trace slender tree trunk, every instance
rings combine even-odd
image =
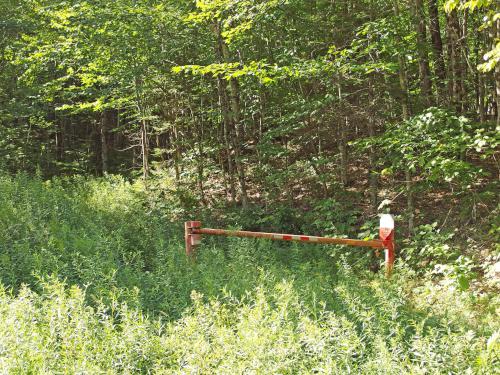
[[[180,167],[181,153],[180,146],[180,142],[178,134],[178,130],[175,124],[174,125],[172,129],[172,137],[174,144],[174,164],[175,180],[178,187],[180,184],[180,173],[181,175]]]
[[[485,123],[486,119],[485,96],[485,83],[483,75],[481,72],[477,71],[477,92],[478,100],[477,98],[478,111],[480,122]],[[478,55],[479,57],[479,52]]]
[[[204,137],[204,125],[203,114],[200,114],[199,119],[199,128],[197,132],[198,134],[198,161],[197,165],[198,173],[198,186],[200,194],[201,202],[206,206],[207,204],[204,187],[204,149],[203,145]],[[200,108],[203,109],[204,105],[203,96],[200,103]]]
[[[398,53],[399,75],[399,80],[402,97],[402,104],[403,120],[406,121],[410,119],[410,110],[408,92],[408,81],[405,63],[402,55]],[[409,167],[405,167],[405,181],[407,196],[407,204],[408,226],[409,234],[412,235],[414,228],[414,210],[413,187],[412,175]],[[398,1],[394,0],[394,12],[397,19],[400,15]]]
[[[459,40],[459,65],[461,81],[460,88],[460,105],[462,113],[466,113],[469,109],[470,105],[467,99],[467,85],[469,82],[468,76],[469,72],[467,61],[467,56],[470,55],[467,41],[468,35],[468,27],[469,13],[467,9],[465,9],[464,14],[462,18],[463,21],[460,29]]]
[[[93,165],[94,172],[97,177],[101,171],[100,158],[100,153],[97,152],[99,149],[98,132],[99,125],[97,120],[93,118],[92,123],[90,133],[88,138],[89,146],[88,152],[95,155],[95,162]]]
[[[437,77],[438,98],[438,102],[442,103],[444,100],[444,84],[446,80],[446,68],[444,60],[443,49],[443,43],[442,41],[437,0],[429,0],[428,3],[429,7],[430,25],[430,31],[432,42],[433,49],[434,53],[435,73]]]
[[[223,134],[226,153],[227,164],[229,180],[231,203],[236,201],[235,170],[233,159],[233,148],[231,145],[232,131],[229,102],[226,85],[221,77],[217,78],[219,98],[219,106],[220,106],[223,118]],[[215,51],[219,62],[224,62],[223,49],[223,42],[218,21],[213,23],[213,28],[217,41]]]
[[[497,114],[496,121],[496,128],[497,132],[500,132],[500,62],[497,62],[497,64],[494,72],[495,76],[496,96],[496,116]],[[496,23],[496,39],[500,41],[500,19],[498,19]]]
[[[148,126],[146,118],[146,111],[144,105],[144,101],[142,95],[142,80],[137,76],[135,80],[135,85],[136,103],[138,111],[140,118],[140,137],[141,151],[142,161],[143,177],[146,181],[149,177],[150,172],[149,159],[149,143]]]
[[[239,98],[239,91],[238,82],[232,78],[229,85],[229,92],[232,122],[234,127],[234,132],[231,138],[235,156],[234,158],[240,186],[241,194],[241,202],[244,209],[248,206],[248,196],[246,182],[245,169],[241,158],[242,154],[241,149],[243,137],[242,136],[242,126],[240,105]],[[221,34],[219,25],[217,25],[217,34],[220,51],[223,59],[226,63],[231,61],[229,50]]]
[[[150,172],[149,159],[149,150],[148,131],[147,121],[144,117],[141,121],[141,151],[142,155],[143,177],[146,181],[149,177]]]
[[[104,175],[109,172],[108,153],[108,146],[107,137],[108,131],[109,111],[105,109],[101,114],[100,138],[101,140],[101,152],[102,174]]]
[[[347,130],[349,126],[349,120],[348,116],[345,116],[344,121],[344,125],[340,125],[340,137],[339,148],[341,159],[341,181],[344,187],[347,187],[349,182],[348,179],[348,162],[347,139]]]
[[[409,167],[405,167],[405,181],[407,196],[407,208],[408,224],[408,228],[410,235],[413,233],[414,227],[414,209],[413,186],[412,175]],[[402,108],[403,120],[408,121],[410,117],[410,113],[408,93],[408,81],[407,77],[406,70],[403,58],[400,55],[399,60],[400,70],[399,75],[400,85],[403,95]]]
[[[377,154],[374,147],[370,145],[369,152],[369,196],[371,209],[373,214],[376,214],[378,210],[378,186],[379,182],[377,170]],[[376,134],[376,115],[377,111],[376,104],[376,93],[374,76],[370,75],[368,82],[369,111],[368,114],[368,136],[373,139]],[[372,22],[375,18],[375,15],[377,11],[374,1],[370,1],[370,19]],[[372,264],[377,264],[375,261],[375,254],[372,255]],[[375,57],[379,58],[378,52],[376,52]]]
[[[48,110],[48,120],[53,123],[54,135],[54,149],[48,146],[48,150],[55,152],[53,158],[57,161],[62,161],[61,155],[62,143],[62,136],[61,125],[54,107],[50,106]]]
[[[58,161],[62,161],[61,156],[62,133],[60,130],[60,124],[57,122],[54,123],[55,135],[55,160]]]
[[[200,194],[201,202],[205,205],[207,204],[206,199],[204,187],[204,171],[203,146],[201,138],[198,143],[198,153],[199,153],[197,166],[198,172],[198,187]]]
[[[374,215],[377,211],[378,203],[378,176],[376,172],[377,156],[374,147],[370,145],[369,152],[369,188],[370,204]],[[370,138],[375,137],[376,130],[375,129],[375,96],[373,84],[373,78],[370,76],[369,85],[370,111],[368,119],[368,134]]]
[[[237,83],[235,79],[231,79],[230,84],[231,109],[232,109],[234,128],[235,131],[232,140],[233,146],[235,153],[235,162],[238,174],[241,192],[241,201],[243,208],[247,208],[248,204],[248,195],[247,191],[245,169],[241,157],[241,146],[243,142],[242,131],[242,127],[240,114],[239,97],[239,91]]]
[[[421,85],[421,91],[424,101],[427,106],[431,106],[433,102],[432,93],[432,87],[430,75],[430,70],[427,49],[427,36],[425,14],[423,0],[415,0],[415,4],[414,9],[415,15],[417,42],[417,46],[419,57],[419,70]]]
[[[229,113],[229,108],[227,94],[226,89],[224,85],[223,81],[219,76],[218,80],[219,102],[220,107],[222,112],[223,120],[223,133],[228,169],[231,203],[234,203],[236,200],[236,190],[234,178],[234,170],[232,150],[231,143],[231,130],[230,125],[231,125]]]
[[[463,101],[462,95],[463,93],[463,66],[461,56],[461,47],[462,43],[460,37],[461,34],[457,11],[455,9],[447,15],[448,48],[449,48],[448,54],[449,58],[450,74],[452,78],[450,88],[451,89],[450,96],[452,99],[452,103],[458,112],[462,111]]]
[[[167,138],[165,134],[163,132],[156,135],[156,147],[160,150],[159,154],[161,161],[162,168],[163,167],[165,167],[166,161],[166,155],[165,150],[167,142]]]
[[[286,180],[286,185],[287,187],[285,192],[287,197],[288,203],[290,206],[292,205],[294,200],[292,184],[290,183],[289,172],[290,163],[289,158],[288,139],[287,141],[286,136],[282,144],[284,146],[285,150],[285,172],[287,177]]]
[[[485,94],[488,99],[489,95],[489,87],[488,83],[492,82],[491,83],[491,99],[485,104],[487,115],[490,119],[495,118],[497,121],[497,131],[500,131],[499,121],[500,111],[500,106],[499,108],[500,101],[499,97],[500,89],[500,78],[498,75],[498,69],[500,69],[500,65],[497,64],[496,69],[489,73],[484,73],[485,90],[486,92]],[[495,42],[499,25],[497,24],[499,23],[491,25],[493,26],[488,29],[488,35],[485,41],[486,49],[491,50],[495,47],[496,43]]]
[[[340,155],[340,179],[343,186],[346,187],[348,186],[348,162],[347,139],[347,129],[349,125],[349,118],[346,116],[344,116],[344,123],[339,122],[338,131],[338,147]],[[338,91],[339,103],[343,104],[342,103],[342,88],[340,82],[340,76],[339,78]]]

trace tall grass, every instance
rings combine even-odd
[[[237,239],[205,239],[195,263],[186,260],[183,251],[181,223],[169,214],[169,207],[153,210],[142,187],[114,178],[103,180],[78,179],[44,182],[23,176],[0,178],[0,308],[0,373],[361,373],[479,373],[492,374],[499,370],[499,327],[495,297],[481,298],[445,284],[419,280],[402,264],[391,282],[374,273],[354,271],[351,262],[322,247],[289,245]]]

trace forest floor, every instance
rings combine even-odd
[[[424,226],[413,240],[402,244],[405,260],[398,259],[394,275],[389,281],[382,274],[369,271],[371,255],[354,249],[298,244],[282,244],[253,240],[205,238],[195,262],[188,261],[184,254],[182,219],[188,216],[185,209],[169,201],[159,204],[137,183],[130,184],[119,178],[54,180],[44,182],[34,177],[0,177],[0,373],[337,373],[384,373],[388,374],[471,373],[495,374],[500,372],[500,332],[498,284],[494,256],[479,269],[465,256],[434,264],[427,269],[415,259],[422,253],[432,253],[439,261],[454,253],[453,235],[433,230],[432,225]],[[210,217],[200,217],[209,224]]]

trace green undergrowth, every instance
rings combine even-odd
[[[0,308],[0,373],[335,373],[492,374],[499,371],[499,349],[498,295],[462,288],[450,274],[432,278],[400,261],[390,282],[380,274],[365,270],[369,257],[361,250],[275,243],[240,239],[205,238],[195,261],[188,261],[184,255],[182,225],[177,207],[154,208],[142,186],[111,177],[105,180],[83,179],[42,181],[24,176],[0,178]]]

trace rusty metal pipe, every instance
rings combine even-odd
[[[233,230],[228,230],[204,228],[192,228],[192,234],[200,234],[234,237],[259,238],[282,241],[288,241],[307,242],[323,244],[333,244],[363,247],[368,247],[376,249],[384,249],[384,242],[380,240],[361,240],[323,237],[285,234],[273,233],[257,232]]]
[[[394,222],[391,215],[382,215],[380,230],[380,240],[362,240],[339,238],[334,238],[311,236],[275,233],[257,232],[234,230],[229,230],[205,228],[201,228],[201,222],[197,221],[190,221],[185,223],[185,231],[186,253],[190,258],[194,258],[195,253],[194,248],[201,243],[201,234],[231,237],[260,238],[281,241],[288,241],[305,242],[321,244],[331,244],[352,246],[359,247],[367,247],[375,249],[385,249],[385,257],[386,275],[388,278],[391,276],[395,259]]]

